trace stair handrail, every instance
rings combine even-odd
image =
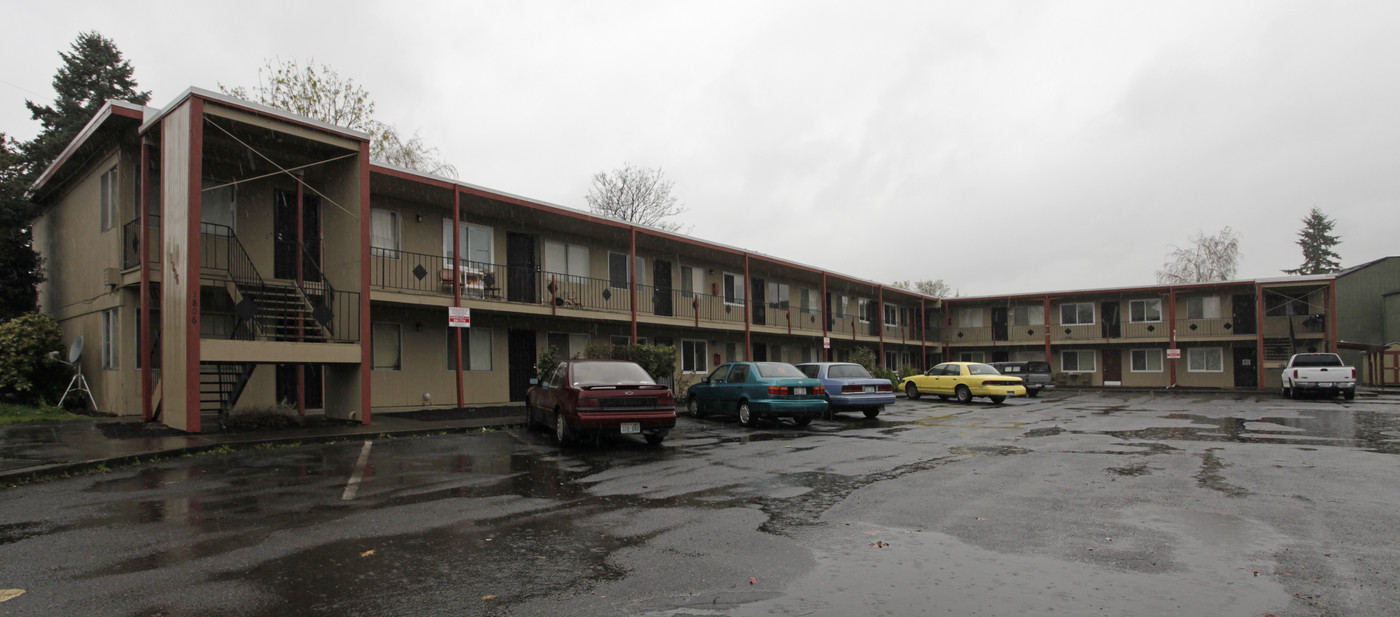
[[[230,226],[215,223],[201,222],[201,234],[225,238],[225,262],[222,266],[205,264],[201,259],[201,266],[226,272],[236,287],[247,286],[255,286],[260,289],[267,286],[237,235]],[[267,335],[260,320],[255,316],[251,321],[258,334]],[[239,329],[235,325],[235,333]],[[246,293],[243,289],[239,291]],[[207,251],[202,252],[207,255]]]
[[[314,311],[315,305],[311,299],[311,293],[308,287],[319,286],[322,293],[321,300],[327,307],[331,306],[336,294],[336,290],[320,267],[316,258],[307,249],[303,243],[299,248],[303,257],[302,276],[297,278],[295,283],[304,300]],[[333,340],[335,336],[333,324],[328,322],[321,324]],[[307,281],[305,275],[308,264],[316,276],[317,281]]]

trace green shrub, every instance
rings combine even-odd
[[[677,353],[674,346],[664,345],[615,345],[599,343],[590,345],[585,349],[584,357],[594,359],[610,359],[631,361],[639,365],[656,380],[662,381],[674,375]]]
[[[922,372],[917,367],[906,365],[901,367],[898,373],[899,380],[912,376],[921,374]],[[897,379],[895,383],[899,383]]]
[[[57,400],[72,373],[72,369],[59,360],[66,352],[62,340],[62,332],[56,321],[48,316],[36,313],[29,313],[0,324],[0,394],[15,401],[32,403],[44,400]],[[49,358],[50,352],[57,352],[57,357]]]
[[[553,346],[549,346],[545,351],[539,355],[536,364],[537,378],[541,383],[546,379],[547,373],[560,359],[560,353],[557,347]]]

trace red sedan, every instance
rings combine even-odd
[[[544,380],[531,380],[533,385],[526,393],[527,419],[530,426],[553,427],[557,442],[564,444],[583,434],[641,434],[649,444],[659,445],[676,424],[675,401],[672,391],[666,386],[658,384],[637,364],[625,361],[573,359],[559,362],[547,372]]]

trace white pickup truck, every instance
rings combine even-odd
[[[1282,375],[1282,393],[1284,397],[1297,399],[1307,392],[1325,393],[1329,396],[1335,396],[1340,393],[1348,400],[1355,399],[1356,373],[1355,368],[1347,366],[1337,354],[1329,353],[1305,353],[1293,355]]]

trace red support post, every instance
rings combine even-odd
[[[302,178],[299,174],[296,178],[296,241],[297,245],[296,260],[296,280],[299,288],[303,288],[304,278],[304,255],[306,248],[304,233],[304,183]],[[296,366],[296,404],[299,415],[305,416],[306,402],[306,390],[305,365],[299,362]],[[298,342],[304,342],[304,324],[299,318],[297,324]]]
[[[821,296],[819,299],[822,311],[821,323],[823,340],[823,354],[826,362],[831,362],[831,351],[828,343],[829,303],[827,287],[827,276],[823,270],[821,282]]]
[[[453,285],[454,307],[461,308],[461,262],[458,253],[461,245],[460,238],[461,217],[460,210],[460,192],[454,186],[452,203],[453,211],[452,249],[453,261]],[[458,409],[465,408],[465,397],[463,381],[462,342],[462,327],[451,327],[454,332],[455,376],[455,383]]]
[[[185,332],[169,334],[184,337],[185,400],[184,407],[186,416],[184,431],[192,433],[201,432],[201,404],[200,365],[202,348],[200,335],[201,321],[199,292],[201,268],[200,260],[202,239],[201,230],[204,129],[204,99],[191,96],[189,104],[189,131],[186,204],[188,217],[185,233],[187,237],[185,264],[171,264],[172,269],[178,273],[181,266],[185,268],[185,305],[189,318],[185,320]]]
[[[884,308],[883,297],[883,285],[877,286],[877,309],[874,311],[877,315],[870,316],[877,329],[879,334],[878,343],[879,352],[878,365],[889,369],[890,367],[885,364],[884,345],[884,333],[883,312]]]
[[[631,344],[636,345],[638,341],[637,306],[637,287],[636,283],[637,277],[636,266],[637,262],[636,241],[636,227],[630,227],[630,261],[628,265],[628,270],[630,274],[630,280],[629,284],[630,292],[631,320]]]
[[[1044,346],[1045,360],[1048,364],[1052,364],[1052,374],[1053,372],[1053,364],[1052,339],[1050,321],[1051,312],[1050,305],[1050,300],[1047,295],[1043,300],[1043,327],[1045,335],[1044,342]]]
[[[745,360],[752,359],[750,302],[752,301],[749,254],[746,252],[743,257],[744,265],[744,283],[745,291],[743,307],[745,330]]]
[[[1256,283],[1256,326],[1257,354],[1256,363],[1258,391],[1264,391],[1264,377],[1265,373],[1264,366],[1264,307],[1262,291],[1262,283]]]
[[[1176,318],[1176,287],[1171,287],[1168,294],[1169,300],[1169,350],[1177,348],[1176,341],[1176,327],[1177,323]],[[1170,382],[1170,387],[1175,387],[1177,383],[1177,359],[1173,358],[1169,358],[1170,366],[1169,378]]]

